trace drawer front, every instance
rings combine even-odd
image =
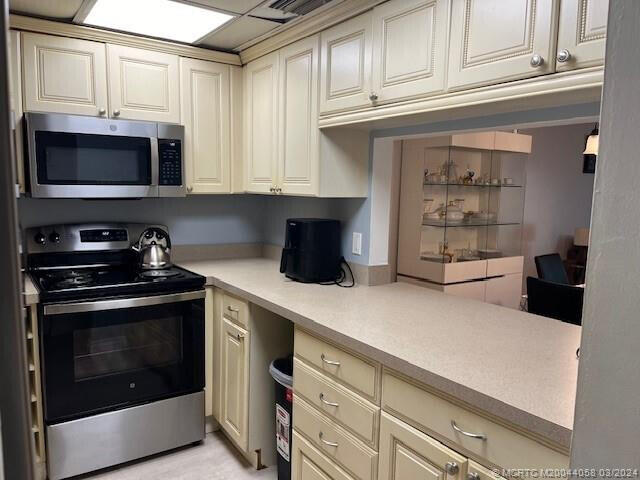
[[[295,336],[295,354],[320,370],[341,382],[372,401],[378,404],[377,386],[380,370],[379,365],[356,356],[306,333],[300,329],[296,329]]]
[[[248,302],[228,294],[224,292],[222,301],[223,315],[230,320],[246,328],[248,327],[248,321],[249,309]]]
[[[307,365],[296,357],[294,363],[294,390],[296,394],[304,397],[319,410],[343,425],[347,429],[359,437],[370,446],[375,447],[377,439],[376,433],[379,415],[379,408],[343,387],[333,380]]]
[[[376,480],[378,454],[367,447],[327,418],[295,394],[293,409],[294,428],[300,433],[304,435],[321,451],[330,459],[340,464],[356,478],[360,480]]]
[[[526,436],[507,428],[424,390],[385,371],[383,378],[382,406],[384,410],[410,423],[436,433],[478,456],[504,468],[568,468],[569,460],[567,456],[541,444]],[[460,429],[468,433],[484,435],[485,439],[473,438],[455,430],[452,421]]]
[[[505,480],[503,477],[489,469],[471,460],[470,459],[468,466],[469,480]]]
[[[355,479],[327,458],[317,449],[310,443],[300,435],[294,431],[292,442],[292,480],[353,480]]]

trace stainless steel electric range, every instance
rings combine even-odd
[[[175,266],[152,270],[141,270],[137,252],[131,249],[149,229],[169,235],[166,227],[158,225],[128,224],[87,224],[83,225],[57,225],[27,229],[24,236],[28,270],[40,293],[39,333],[49,478],[55,480],[99,469],[198,441],[204,438],[204,277]]]

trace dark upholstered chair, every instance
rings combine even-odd
[[[581,325],[584,289],[583,288],[564,284],[551,282],[533,277],[527,277],[528,312],[556,319],[577,325]]]
[[[559,254],[555,253],[535,257],[535,261],[538,277],[541,279],[560,284],[569,284],[568,276],[562,260]]]

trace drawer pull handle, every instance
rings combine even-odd
[[[459,467],[457,463],[455,462],[447,462],[445,466],[445,471],[450,475],[456,475],[459,471]]]
[[[326,359],[326,358],[324,354],[321,354],[321,360],[325,363],[329,365],[338,366],[340,366],[340,362]]]
[[[322,403],[323,403],[326,405],[333,407],[339,407],[339,404],[325,400],[324,395],[323,393],[320,393],[319,397]]]
[[[230,305],[227,306],[228,311],[235,313],[238,313],[239,311],[239,309],[235,308]]]
[[[451,420],[451,425],[453,429],[457,432],[461,433],[463,435],[472,438],[479,439],[485,441],[487,440],[487,436],[483,434],[478,434],[467,432],[458,427],[455,421],[456,420]]]
[[[338,447],[338,443],[336,442],[332,442],[325,440],[324,441],[323,435],[323,431],[319,432],[319,438],[321,442],[328,446],[333,447]]]

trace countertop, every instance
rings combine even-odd
[[[39,303],[39,294],[37,288],[34,284],[29,274],[23,274],[23,297],[25,306],[35,305],[35,304]]]
[[[217,286],[284,317],[301,326],[347,347],[481,410],[554,442],[569,449],[573,423],[578,363],[575,354],[580,342],[581,328],[558,321],[476,301],[447,295],[405,283],[347,288],[293,282],[280,275],[278,261],[261,258],[184,262],[180,265],[207,277],[207,284]]]

